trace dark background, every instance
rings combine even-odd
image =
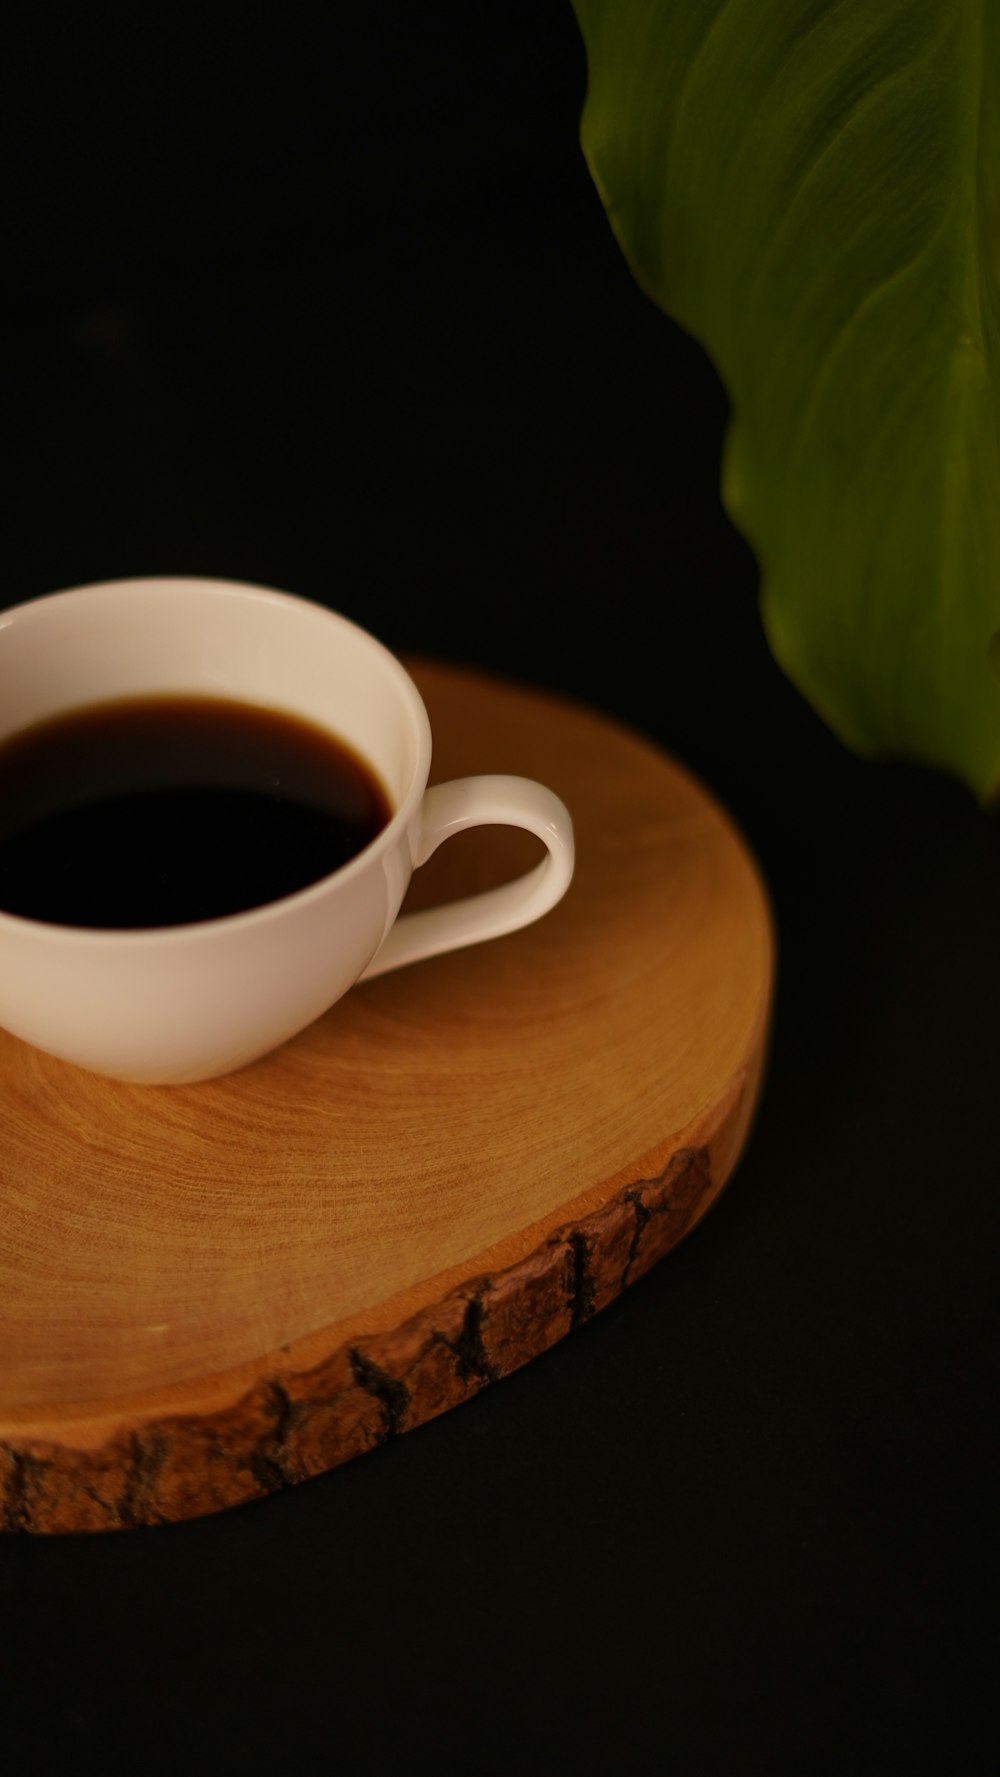
[[[618,1303],[546,1356],[451,1415],[309,1485],[218,1517],[146,1533],[0,1543],[0,1745],[12,1771],[78,1770],[86,1758],[133,1770],[397,1772],[418,1760],[468,1772],[977,1773],[993,1766],[995,1375],[989,1317],[995,1238],[1000,831],[957,784],[908,765],[861,763],[831,737],[770,660],[758,621],[755,562],[721,513],[716,486],[726,400],[704,355],[640,296],[612,239],[577,146],[586,65],[571,8],[560,0],[403,5],[374,0],[349,19],[319,5],[208,3],[15,8],[6,36],[3,388],[3,604],[95,578],[177,571],[249,578],[332,603],[400,649],[476,664],[578,697],[648,733],[707,778],[755,846],[776,905],[782,959],[772,1063],[755,1133],[731,1188],[700,1230]]]

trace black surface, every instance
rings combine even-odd
[[[93,578],[177,570],[255,579],[333,603],[390,643],[561,689],[637,726],[704,775],[744,827],[771,886],[780,930],[781,970],[773,1058],[755,1135],[727,1195],[701,1228],[625,1298],[533,1365],[446,1418],[312,1484],[222,1516],[147,1533],[0,1542],[0,1745],[12,1771],[79,1770],[86,1757],[127,1770],[397,1772],[424,1756],[446,1772],[979,1773],[993,1764],[995,1406],[990,1301],[994,1268],[1000,831],[957,785],[911,766],[863,763],[842,750],[771,663],[758,623],[754,561],[723,517],[715,490],[725,400],[702,353],[640,297],[614,245],[576,145],[585,63],[567,4],[369,5],[350,27],[320,7],[234,4],[21,10],[8,49],[9,307],[3,330],[4,604]]]

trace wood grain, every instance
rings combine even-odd
[[[175,1089],[128,1086],[79,1072],[0,1033],[0,1526],[41,1531],[122,1528],[211,1512],[304,1479],[432,1417],[541,1352],[611,1300],[686,1234],[718,1192],[740,1153],[760,1087],[773,979],[772,923],[757,869],[724,811],[672,759],[595,713],[519,687],[429,663],[413,666],[432,717],[436,780],[472,771],[519,771],[548,783],[570,804],[577,830],[578,872],[564,903],[524,933],[369,982],[277,1054],[224,1080]],[[412,906],[500,882],[534,860],[536,841],[499,830],[449,842],[416,877]]]

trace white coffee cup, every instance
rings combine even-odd
[[[572,879],[574,852],[571,818],[560,798],[537,783],[515,776],[475,776],[426,789],[431,760],[431,725],[416,686],[397,659],[359,626],[312,602],[264,588],[214,580],[160,578],[109,582],[48,595],[0,614],[0,740],[56,715],[125,697],[195,693],[295,713],[332,732],[366,760],[386,787],[394,813],[385,828],[355,858],[317,883],[253,910],[188,925],[136,930],[82,929],[0,912],[0,1025],[39,1048],[98,1073],[136,1082],[172,1083],[202,1080],[233,1071],[279,1046],[333,1005],[354,983],[410,962],[510,932],[539,918],[559,901]],[[481,823],[524,827],[544,841],[548,855],[514,882],[443,907],[397,917],[411,874],[446,837]]]

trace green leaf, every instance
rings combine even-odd
[[[589,86],[581,131],[584,150],[613,227],[640,286],[710,351],[733,408],[722,479],[728,509],[755,549],[761,570],[763,616],[772,647],[787,672],[844,741],[864,753],[908,756],[956,771],[983,799],[1000,791],[1000,678],[989,656],[1000,618],[1000,0],[573,0],[588,53]]]

